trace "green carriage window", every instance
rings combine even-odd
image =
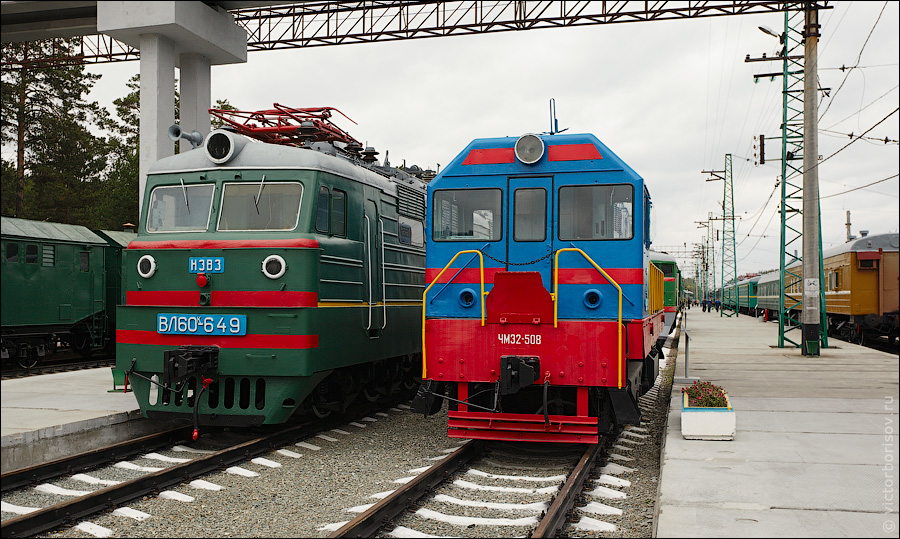
[[[461,189],[459,190],[443,190],[434,192],[433,221],[433,239],[437,241],[466,241],[479,240],[496,241],[501,239],[502,222],[501,207],[501,189]]]
[[[5,249],[6,261],[12,263],[18,262],[19,245],[14,242],[8,242]]]
[[[263,182],[243,183],[228,183],[224,184],[218,228],[219,231],[253,231],[294,230],[299,220],[302,185],[296,182]]]
[[[561,187],[559,191],[559,240],[618,240],[631,239],[633,235],[634,194],[632,185],[623,184],[621,185],[594,185]]]
[[[29,264],[36,264],[38,259],[38,246],[35,244],[26,244],[25,255],[25,262]]]
[[[329,233],[329,205],[330,197],[328,187],[322,186],[319,191],[317,202],[316,221],[315,227],[317,231],[324,233]]]
[[[90,253],[82,251],[80,254],[80,271],[85,272],[90,272]]]
[[[150,194],[147,227],[148,232],[179,232],[206,231],[208,227],[214,187],[213,185],[178,185],[157,187]]]

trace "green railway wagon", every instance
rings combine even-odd
[[[374,401],[399,388],[413,389],[418,382],[421,345],[421,297],[424,286],[424,182],[412,174],[375,162],[372,152],[362,151],[349,135],[339,140],[321,140],[308,131],[298,145],[261,143],[229,130],[216,130],[206,137],[203,146],[160,161],[150,167],[137,238],[129,244],[125,258],[125,305],[120,309],[117,333],[117,367],[127,371],[143,414],[149,418],[192,419],[195,425],[245,426],[282,423],[299,410],[323,416],[342,409],[356,398]]]
[[[109,346],[113,339],[108,326],[121,291],[108,289],[107,273],[110,266],[115,271],[116,258],[121,256],[122,245],[114,243],[83,226],[2,217],[2,259],[2,345],[0,349],[4,363],[15,362],[24,368],[33,366],[43,358],[53,353],[59,344],[71,347],[85,356],[98,348]]]
[[[672,330],[681,304],[680,300],[683,294],[683,285],[681,273],[675,258],[666,253],[650,251],[650,261],[655,265],[663,272],[664,280],[664,296],[665,326],[658,340],[663,342]]]

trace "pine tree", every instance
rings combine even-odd
[[[106,153],[102,148],[104,140],[93,136],[87,129],[87,125],[108,126],[108,115],[96,102],[88,103],[84,98],[100,75],[88,74],[81,63],[41,62],[42,58],[71,56],[79,39],[54,39],[41,41],[18,43],[6,43],[2,45],[2,62],[5,68],[2,73],[2,143],[14,143],[16,148],[14,216],[43,219],[68,213],[54,208],[53,215],[44,215],[48,205],[41,200],[33,201],[26,199],[26,179],[40,164],[42,173],[34,178],[40,185],[35,184],[32,189],[41,196],[61,183],[79,192],[82,183],[96,179],[98,164]],[[69,205],[88,201],[68,200]],[[54,163],[44,163],[49,155]],[[73,151],[73,155],[61,155],[67,151]],[[85,162],[77,162],[80,156]]]

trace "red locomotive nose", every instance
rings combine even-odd
[[[198,286],[202,288],[207,286],[209,282],[209,278],[203,273],[199,273],[197,276],[196,281]]]

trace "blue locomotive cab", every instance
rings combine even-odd
[[[458,396],[469,394],[471,385],[501,383],[509,357],[526,358],[534,375],[519,385],[524,391],[504,396],[504,410],[540,408],[521,395],[543,383],[559,394],[571,404],[574,419],[551,428],[542,415],[534,420],[550,430],[527,439],[577,441],[584,421],[592,424],[595,439],[599,400],[629,401],[618,408],[620,419],[639,420],[635,401],[642,388],[649,388],[656,376],[654,368],[643,369],[660,329],[662,280],[648,260],[650,199],[641,177],[591,134],[537,135],[473,140],[428,187],[426,278],[423,377],[455,385]],[[467,399],[460,397],[451,415],[450,436],[475,438],[485,434],[478,421],[503,420],[495,405],[485,406],[494,416],[471,416]],[[596,394],[588,399],[589,388],[610,387],[614,397]],[[448,372],[447,359],[460,366]],[[495,430],[490,436],[505,438]]]

